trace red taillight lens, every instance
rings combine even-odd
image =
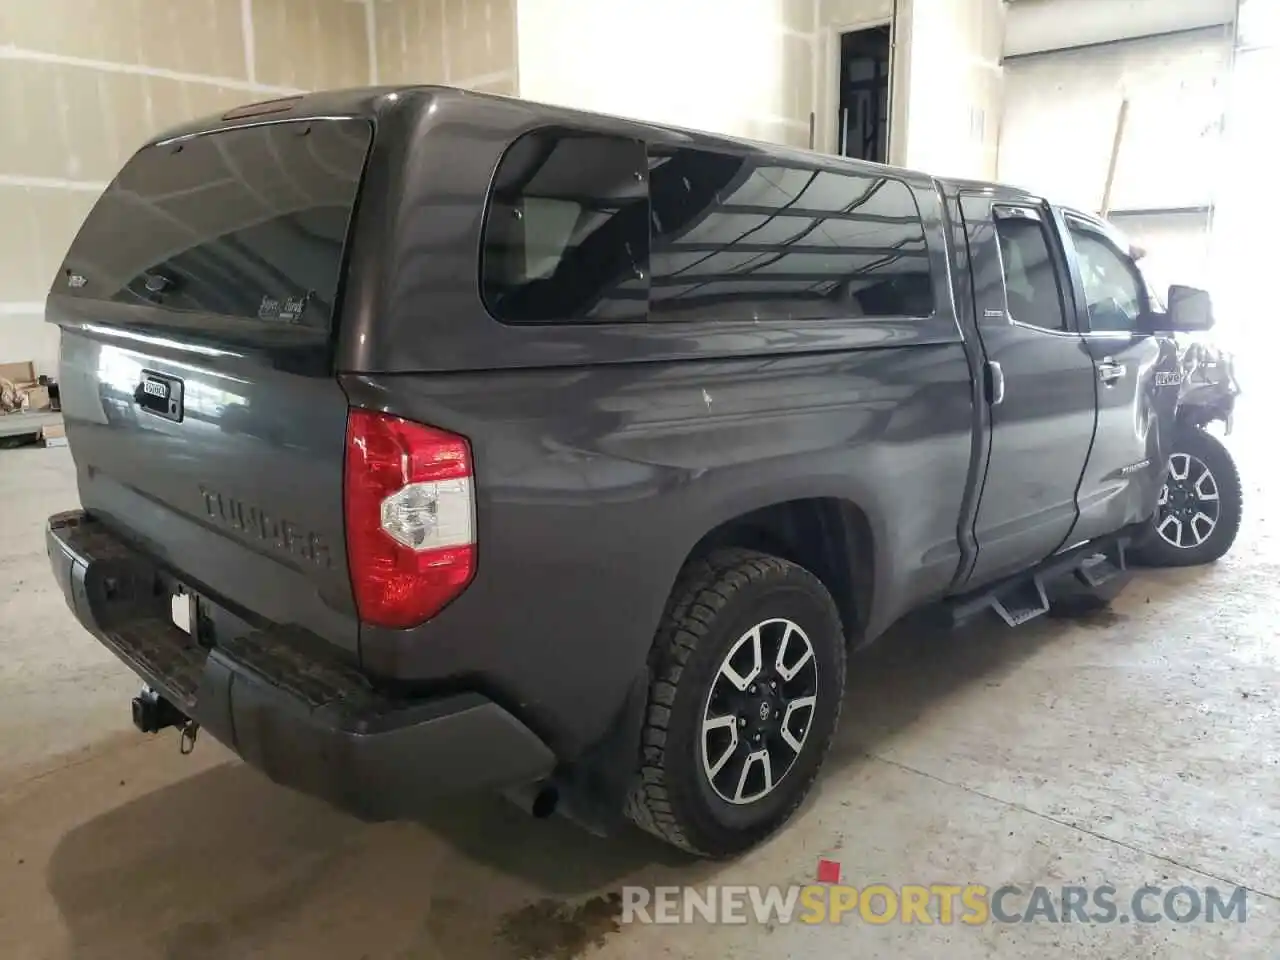
[[[465,438],[393,416],[355,408],[348,413],[344,497],[348,561],[359,616],[363,622],[392,629],[417,625],[435,615],[467,587],[475,571],[474,490],[470,449]]]

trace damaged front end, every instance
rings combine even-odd
[[[1215,345],[1198,338],[1185,340],[1179,337],[1181,380],[1177,416],[1178,424],[1202,428],[1215,421],[1223,422],[1226,435],[1232,431],[1235,402],[1241,391],[1236,375],[1234,359],[1230,353]]]

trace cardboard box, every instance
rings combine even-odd
[[[25,393],[27,400],[26,410],[34,412],[51,409],[51,402],[48,387],[39,385],[26,388]]]
[[[66,446],[65,429],[63,423],[59,422],[54,424],[49,424],[43,427],[41,431],[41,437],[46,447]]]
[[[13,363],[0,363],[0,379],[8,380],[17,384],[35,383],[36,378],[33,361],[24,361]]]

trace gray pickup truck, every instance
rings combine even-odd
[[[604,832],[627,818],[670,842],[707,857],[737,854],[786,822],[817,776],[841,711],[847,655],[917,607],[963,617],[991,609],[1014,625],[1045,611],[1054,577],[1101,585],[1135,556],[1157,563],[1210,562],[1229,548],[1240,522],[1240,484],[1230,456],[1203,424],[1231,416],[1233,384],[1196,397],[1190,383],[1207,365],[1179,340],[1212,324],[1207,294],[1175,286],[1164,305],[1149,291],[1124,239],[1104,222],[1020,191],[439,87],[337,91],[256,104],[171,131],[134,154],[88,216],[53,283],[46,316],[61,328],[60,392],[83,510],[50,518],[46,538],[53,571],[79,621],[145,682],[132,710],[141,730],[205,730],[273,779],[374,819],[412,817],[436,794],[500,790]]]

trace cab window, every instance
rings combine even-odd
[[[1063,331],[1066,327],[1066,317],[1060,285],[1045,229],[1038,212],[1031,208],[999,205],[993,212],[997,234],[1009,316],[1018,323],[1053,331]]]
[[[1144,282],[1133,261],[1099,233],[1070,222],[1068,226],[1079,264],[1091,331],[1133,331],[1148,302]]]

